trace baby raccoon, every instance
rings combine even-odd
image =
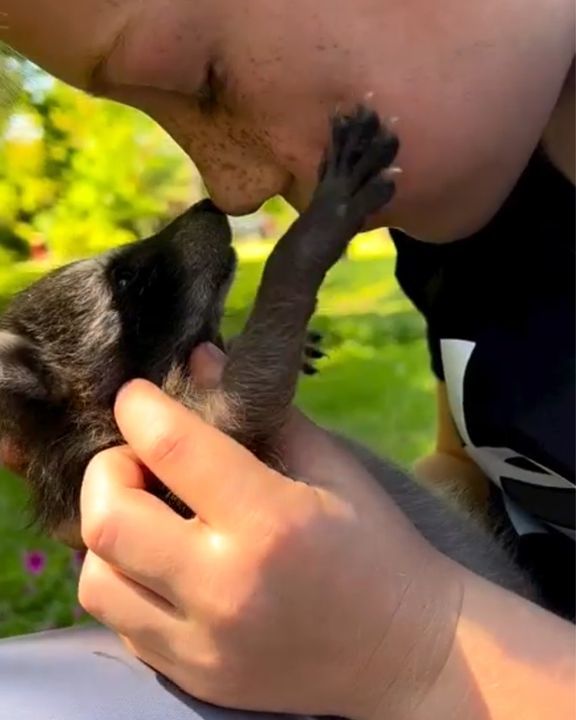
[[[111,412],[116,393],[125,381],[135,377],[146,378],[238,440],[271,466],[282,468],[278,442],[294,396],[310,319],[321,282],[370,215],[389,202],[395,189],[389,169],[398,151],[398,140],[383,127],[375,113],[361,107],[350,116],[335,115],[331,128],[331,143],[319,170],[319,182],[309,207],[279,241],[267,262],[252,312],[242,333],[233,344],[219,390],[202,391],[195,386],[188,369],[189,354],[201,341],[219,342],[219,324],[224,300],[234,272],[235,260],[227,218],[208,200],[197,204],[155,236],[54,271],[16,297],[0,321],[0,436],[19,460],[19,469],[30,487],[37,516],[43,527],[54,534],[78,524],[80,488],[85,467],[96,452],[122,442]],[[506,548],[485,529],[420,487],[409,477],[348,440],[338,438],[351,449],[429,541],[440,550],[472,570],[524,595],[531,595],[532,589]],[[182,513],[187,510],[165,491],[164,498]]]

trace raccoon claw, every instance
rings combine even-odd
[[[315,331],[309,331],[307,334],[306,343],[304,349],[304,355],[302,369],[302,373],[309,376],[314,375],[318,373],[318,368],[314,366],[314,361],[322,358],[327,355],[320,349],[319,345],[322,339],[322,335]]]
[[[314,346],[307,346],[305,349],[305,356],[310,359],[315,360],[325,357],[325,353],[321,350]]]
[[[317,345],[321,342],[323,337],[321,333],[310,329],[307,333],[307,345]]]

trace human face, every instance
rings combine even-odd
[[[20,45],[42,63],[75,84],[143,109],[163,125],[196,163],[215,202],[230,214],[250,212],[272,195],[281,194],[299,210],[306,206],[315,183],[317,164],[327,139],[328,116],[336,107],[349,108],[367,96],[383,117],[400,116],[397,128],[403,146],[398,160],[403,169],[394,203],[374,223],[396,225],[426,240],[449,240],[470,232],[485,222],[503,200],[541,135],[573,56],[573,30],[566,19],[571,3],[564,0],[526,3],[519,0],[487,0],[483,3],[418,0],[185,0],[87,0],[61,3],[67,11],[58,10],[35,45],[40,29],[16,3],[14,12],[28,22],[28,35],[21,31]],[[41,11],[55,0],[38,0]],[[47,32],[60,34],[49,43],[44,39]]]

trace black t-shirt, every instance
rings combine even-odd
[[[451,412],[466,450],[493,482],[494,506],[503,512],[517,534],[520,559],[532,572],[548,602],[562,615],[574,618],[575,562],[575,365],[576,327],[575,278],[575,187],[537,150],[500,212],[481,231],[463,240],[442,246],[419,242],[396,230],[391,233],[397,249],[397,277],[401,286],[426,319],[433,372],[446,383]]]

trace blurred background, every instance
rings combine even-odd
[[[80,94],[0,47],[0,313],[12,295],[55,266],[129,242],[153,232],[204,194],[202,183],[194,167],[162,130],[136,111]],[[320,423],[346,432],[401,463],[406,465],[432,448],[434,404],[422,323],[400,291],[395,280],[393,246],[384,230],[359,236],[325,282],[313,327],[323,333],[327,357],[319,363],[319,375],[301,380],[298,403]],[[38,535],[29,525],[23,483],[0,468],[0,637],[69,625],[84,619],[76,600],[76,583],[81,557]],[[275,198],[254,215],[233,220],[240,265],[227,307],[225,333],[238,332],[249,309],[267,253],[294,216],[285,204]]]

